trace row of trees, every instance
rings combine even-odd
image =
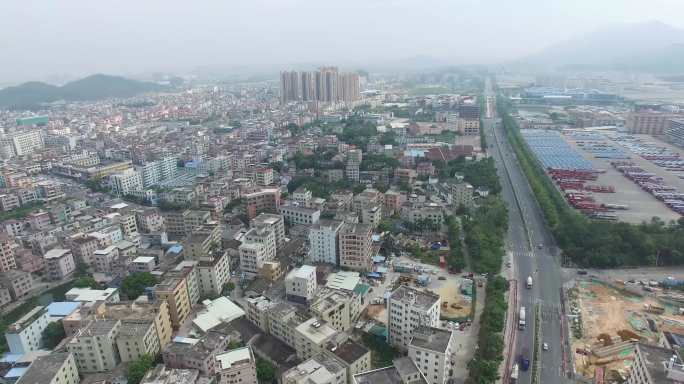
[[[459,221],[453,216],[449,216],[446,218],[446,222],[448,233],[449,245],[450,249],[447,261],[449,268],[453,268],[460,271],[466,267],[466,264],[464,256],[460,237],[461,231],[461,227]]]
[[[586,267],[608,268],[629,265],[684,265],[684,219],[674,222],[666,223],[656,218],[638,225],[621,222],[608,222],[591,220],[570,208],[527,147],[520,133],[516,121],[510,116],[505,100],[499,100],[498,104],[508,138],[514,147],[519,163],[525,174],[557,242],[567,259],[576,265]]]

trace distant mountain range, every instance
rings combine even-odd
[[[16,86],[0,89],[0,107],[11,108],[32,108],[44,103],[48,103],[62,100],[69,101],[90,101],[111,98],[122,98],[131,97],[142,93],[163,90],[164,87],[155,83],[138,81],[121,77],[101,74],[97,74],[67,83],[61,86],[56,86],[41,82],[29,82]]]
[[[532,69],[583,70],[617,70],[659,73],[684,73],[684,30],[673,27],[657,21],[643,23],[618,25],[595,31],[586,35],[553,45],[537,53],[511,63],[515,67]]]

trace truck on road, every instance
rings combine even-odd
[[[525,312],[525,308],[524,306],[520,308],[519,317],[519,328],[520,330],[524,330],[526,325]]]
[[[527,279],[526,285],[527,289],[531,289],[533,284],[533,281],[531,276],[528,276]]]
[[[516,362],[513,367],[510,375],[510,379],[509,384],[515,384],[518,382],[519,372],[518,364]]]

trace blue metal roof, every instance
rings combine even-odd
[[[78,302],[53,302],[47,306],[48,314],[51,317],[63,317],[68,315],[78,308],[82,303]]]

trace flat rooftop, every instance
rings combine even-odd
[[[236,349],[220,354],[216,355],[216,359],[222,369],[227,369],[231,368],[234,364],[240,363],[247,362],[252,360],[252,356],[251,352],[250,347],[245,347]]]
[[[416,307],[427,310],[440,301],[440,297],[435,294],[415,289],[402,285],[391,293],[390,300],[395,301],[400,301],[406,304],[410,304]]]
[[[449,330],[431,327],[421,326],[413,330],[413,336],[409,345],[428,350],[441,353],[447,352],[446,351],[452,336],[452,332]]]
[[[54,376],[59,370],[71,354],[67,352],[54,352],[50,354],[36,358],[29,368],[17,382],[17,384],[41,384],[50,383]]]
[[[312,318],[302,323],[296,327],[296,330],[305,336],[315,344],[319,345],[332,337],[338,333],[338,332],[324,321],[316,318]]]

